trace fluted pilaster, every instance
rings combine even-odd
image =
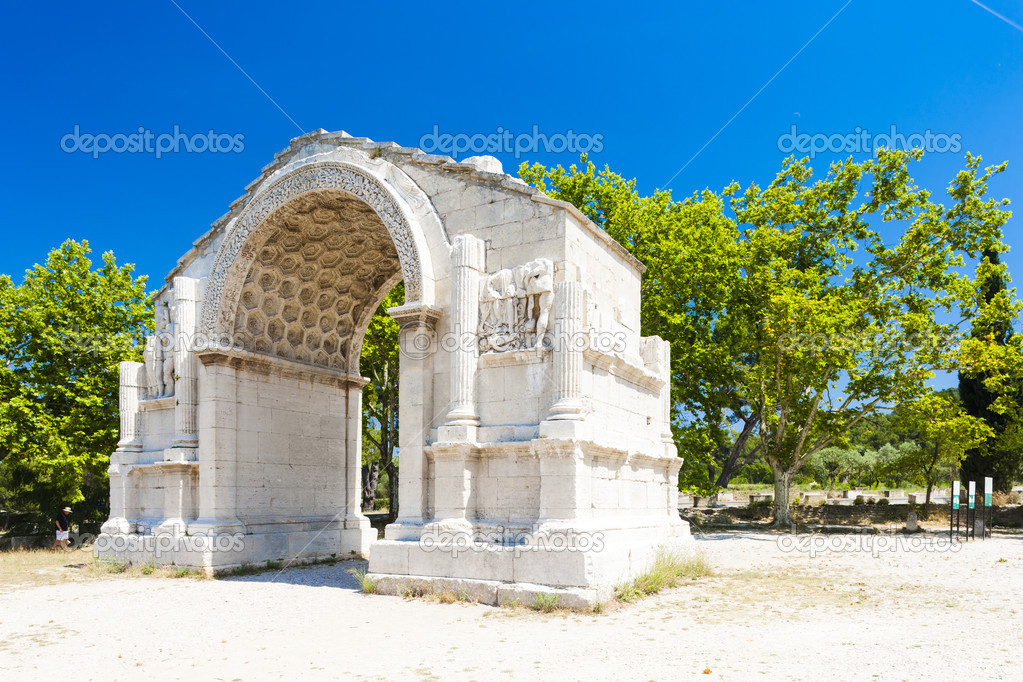
[[[555,400],[548,413],[548,420],[581,420],[583,411],[581,386],[584,363],[583,353],[588,341],[583,337],[582,324],[585,307],[585,290],[581,283],[572,281],[556,283],[554,294],[555,333],[554,354],[554,379],[556,395]]]
[[[173,443],[175,448],[195,448],[198,444],[197,407],[198,401],[198,362],[193,351],[193,344],[196,336],[199,302],[201,298],[200,284],[198,280],[186,277],[174,277],[173,288],[175,342],[174,346],[175,388],[176,403],[175,416],[175,435]]]
[[[479,299],[480,279],[485,263],[485,244],[471,234],[455,237],[452,258],[453,333],[459,343],[453,345],[451,364],[451,407],[446,420],[447,426],[478,426],[479,420],[476,403],[476,388],[475,384],[479,353],[477,339],[479,312]]]
[[[120,362],[119,371],[120,386],[119,391],[120,435],[117,447],[119,451],[142,451],[142,419],[140,409],[140,401],[144,398],[147,382],[145,367],[142,362]]]

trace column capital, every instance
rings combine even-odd
[[[198,302],[202,300],[201,295],[201,284],[200,280],[194,278],[182,276],[177,276],[173,278],[172,289],[172,297],[174,301],[185,301]]]
[[[485,243],[473,235],[465,234],[454,237],[452,253],[452,265],[456,268],[470,268],[481,273],[485,268]]]
[[[432,331],[435,327],[443,312],[440,308],[425,304],[416,303],[398,306],[387,309],[388,314],[397,322],[402,330],[413,328],[417,329],[424,327]]]

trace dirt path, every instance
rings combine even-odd
[[[855,539],[844,547],[779,547],[778,536],[723,532],[698,540],[716,575],[601,615],[541,614],[525,610],[361,595],[346,572],[355,562],[224,580],[117,578],[32,587],[0,588],[0,680],[82,679],[243,679],[541,679],[548,680],[751,679],[886,679],[1023,679],[1023,538],[997,538],[949,551],[871,547]]]

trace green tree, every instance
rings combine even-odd
[[[395,455],[398,439],[399,357],[399,326],[387,312],[388,308],[400,305],[404,299],[404,287],[399,283],[386,297],[373,316],[364,340],[361,355],[360,370],[370,381],[363,390],[363,405],[362,432],[364,441],[363,456],[363,481],[362,502],[364,510],[373,510],[381,474],[386,474],[388,486],[388,506],[391,519],[396,518],[398,506],[398,459]]]
[[[743,390],[759,414],[764,453],[775,477],[775,524],[788,525],[788,491],[792,478],[816,451],[842,439],[848,430],[879,410],[914,401],[928,393],[927,385],[936,370],[958,367],[960,360],[954,346],[941,341],[954,336],[960,325],[978,316],[977,281],[961,270],[967,259],[979,259],[983,245],[1001,242],[1001,227],[1009,217],[1005,202],[985,199],[988,180],[1005,166],[979,171],[980,158],[967,155],[966,166],[949,185],[950,208],[932,201],[930,192],[914,186],[908,167],[921,153],[880,150],[876,159],[832,164],[826,178],[810,185],[811,171],[804,163],[790,159],[777,179],[764,190],[754,185],[731,201],[738,221],[747,226],[744,284],[748,314],[738,317],[751,331],[749,342],[761,351],[760,362],[743,376]],[[893,222],[897,230],[879,228]]]
[[[853,461],[855,450],[847,448],[833,446],[831,447],[823,448],[816,452],[808,462],[807,467],[812,470],[816,481],[822,485],[826,484],[829,490],[833,490],[836,483],[850,476],[854,466]]]
[[[930,503],[932,490],[937,480],[946,480],[955,476],[959,466],[968,451],[991,437],[992,431],[983,419],[967,414],[962,405],[948,390],[926,394],[906,405],[899,411],[899,426],[916,442],[916,447],[903,452],[900,469],[920,475],[927,483],[925,503]]]
[[[0,276],[0,506],[21,511],[49,511],[64,504],[84,503],[82,518],[102,518],[109,495],[106,469],[118,438],[119,362],[141,358],[141,341],[150,330],[152,303],[145,289],[146,277],[133,278],[134,265],[118,266],[111,252],[103,253],[101,266],[94,270],[88,243],[69,240],[49,254],[45,264],[30,268],[19,286],[6,275]]]
[[[573,203],[648,266],[643,281],[643,334],[659,334],[672,343],[674,422],[679,449],[687,455],[690,485],[715,487],[728,476],[714,478],[714,449],[732,448],[723,469],[742,464],[743,452],[764,458],[774,474],[776,524],[789,525],[789,489],[794,477],[818,450],[843,443],[849,431],[881,410],[920,398],[936,370],[972,368],[990,355],[990,344],[971,345],[971,364],[963,365],[953,346],[941,342],[980,314],[977,281],[961,270],[968,260],[978,260],[985,246],[1001,245],[1001,227],[1009,217],[1005,201],[986,199],[987,182],[1006,167],[980,169],[980,158],[970,156],[948,188],[949,208],[932,201],[930,192],[916,188],[908,168],[922,153],[880,150],[874,159],[833,163],[824,179],[814,182],[807,161],[788,160],[768,187],[731,185],[718,195],[706,190],[675,203],[665,191],[642,199],[632,183],[610,172],[522,166],[519,175],[556,197]]]
[[[988,371],[961,372],[959,374],[959,392],[967,413],[984,420],[992,430],[992,436],[968,452],[962,464],[961,473],[963,481],[979,481],[986,476],[991,476],[996,490],[1009,491],[1020,476],[1023,463],[1023,445],[1020,441],[1020,423],[1017,409],[1009,409],[1008,404],[1018,406],[1023,390],[1023,377],[1017,375],[1003,380]],[[1001,262],[999,248],[992,244],[984,249],[984,261],[978,267],[978,278],[981,282],[981,293],[987,314],[974,321],[971,335],[977,340],[1002,346],[1009,350],[1013,340],[1013,321],[1016,316],[1011,293],[1007,288],[1009,278],[1006,266]]]

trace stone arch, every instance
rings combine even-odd
[[[344,239],[343,229],[313,230],[307,234],[301,223],[306,215],[313,224],[344,223],[339,214],[347,213],[363,224],[383,228],[391,245],[383,247],[385,259],[396,256],[405,285],[405,305],[432,305],[434,274],[426,236],[418,216],[408,209],[402,196],[369,171],[346,162],[330,161],[309,164],[287,173],[256,194],[231,224],[217,253],[206,285],[199,332],[206,339],[227,340],[241,332],[239,340],[244,347],[251,335],[251,350],[275,355],[273,337],[280,334],[280,327],[269,330],[270,316],[261,321],[259,314],[249,314],[265,305],[275,308],[270,296],[259,296],[259,276],[271,277],[289,262],[283,254],[289,235],[310,239],[309,244],[328,239]],[[308,349],[334,367],[346,366],[350,371],[357,372],[358,349],[349,349],[343,364],[329,344]],[[371,286],[358,298],[380,300],[387,292]],[[297,267],[311,266],[310,261],[325,255],[304,254],[299,246],[303,261]],[[349,340],[361,341],[363,331],[357,324],[352,326]],[[410,193],[418,190],[410,180],[404,191]],[[339,219],[331,221],[324,211],[334,211]],[[393,273],[386,273],[391,285],[397,282]],[[292,359],[309,362],[314,358],[297,357]],[[239,312],[246,318],[239,329]],[[360,321],[360,315],[353,315],[353,321]],[[284,319],[284,330],[291,323]],[[309,331],[314,325],[303,325]]]

